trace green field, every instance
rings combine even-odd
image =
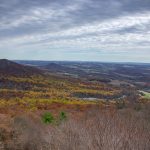
[[[149,92],[141,91],[144,95],[143,97],[147,99],[150,99],[150,93]]]

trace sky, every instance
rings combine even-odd
[[[120,62],[150,62],[150,0],[0,0],[0,58],[24,60],[50,60],[91,61]]]

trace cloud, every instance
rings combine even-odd
[[[2,18],[0,25],[0,29],[5,29],[14,28],[12,27],[16,28],[22,25],[27,24],[39,24],[44,22],[45,21],[51,21],[49,20],[61,17],[65,17],[66,16],[68,12],[76,11],[81,8],[79,7],[81,6],[77,5],[73,4],[75,5],[69,5],[65,7],[59,8],[60,9],[53,7],[47,7],[41,8],[43,7],[37,7],[33,9],[34,8],[29,9],[27,12],[23,12],[23,14],[20,13],[22,13],[21,11],[19,12],[17,11],[12,18],[9,18],[9,15],[8,18]]]
[[[121,0],[123,1],[115,0],[71,0],[73,1],[65,0],[60,1],[58,0],[39,0],[35,1],[31,0],[12,0],[11,2],[7,1],[1,0],[0,9],[0,20],[1,18],[0,27],[0,52],[7,51],[9,57],[9,52],[13,50],[15,54],[20,54],[20,57],[24,58],[24,56],[32,54],[33,51],[38,51],[39,56],[43,52],[52,53],[55,49],[58,53],[62,53],[63,58],[70,59],[69,54],[71,55],[72,51],[79,53],[85,52],[90,53],[90,51],[96,54],[99,52],[110,54],[113,52],[117,51],[117,53],[128,52],[128,54],[133,53],[130,51],[135,51],[139,52],[140,50],[146,53],[150,54],[149,50],[150,46],[150,3],[146,0],[141,1],[139,0]]]
[[[90,42],[98,41],[101,43],[107,42],[111,43],[112,42],[117,42],[119,45],[119,42],[132,42],[149,41],[149,37],[150,35],[148,30],[150,25],[150,12],[144,12],[146,13],[138,14],[134,14],[131,16],[125,16],[113,19],[108,20],[103,22],[92,23],[90,24],[77,27],[53,33],[54,32],[49,32],[49,34],[47,30],[47,33],[43,32],[36,34],[27,35],[20,37],[21,36],[11,39],[5,41],[8,42],[15,42],[19,44],[23,43],[28,44],[36,43],[40,43],[40,42],[44,44],[47,43],[68,43],[71,41],[75,43],[81,43],[81,41],[87,42],[92,41]],[[137,32],[133,33],[130,31],[129,33],[126,29],[133,27]],[[142,32],[138,33],[139,30],[142,30]],[[124,33],[119,31],[124,30]],[[85,46],[87,45],[84,42]]]

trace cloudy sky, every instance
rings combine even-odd
[[[150,62],[150,0],[0,0],[0,58],[35,60],[72,60],[95,61],[139,62]]]

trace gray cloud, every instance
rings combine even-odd
[[[92,49],[96,54],[98,50],[103,50],[107,52],[117,50],[118,52],[124,50],[129,52],[133,49],[141,50],[145,49],[146,53],[150,54],[149,50],[150,38],[150,0],[104,0],[35,0],[13,0],[9,1],[5,0],[0,0],[0,41],[1,39],[0,48],[0,52],[7,51],[9,56],[9,51],[12,51],[12,47],[15,54],[20,48],[20,55],[26,53],[30,53],[30,49],[41,51],[40,53],[41,55],[43,49],[51,51],[55,48],[58,52],[65,49],[68,54],[70,50],[75,51],[75,49],[85,50]]]

